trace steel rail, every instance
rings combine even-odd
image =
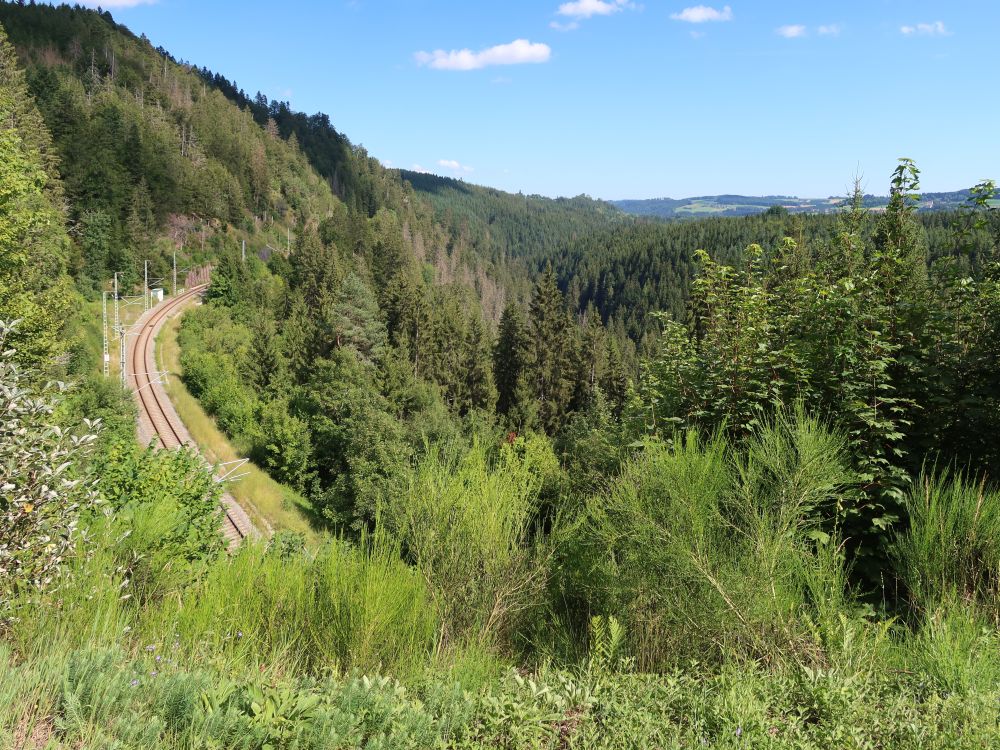
[[[158,391],[153,385],[159,381],[153,379],[155,363],[155,339],[153,335],[158,325],[178,308],[205,290],[206,284],[192,288],[154,308],[154,312],[142,322],[132,349],[131,359],[132,371],[129,378],[139,405],[146,416],[160,447],[170,449],[186,445],[180,430],[170,417],[173,410],[165,407]],[[235,520],[226,503],[221,503],[224,511],[223,534],[231,544],[237,544],[248,535]]]

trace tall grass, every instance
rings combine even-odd
[[[580,594],[608,631],[619,620],[625,629],[594,639],[601,656],[564,671],[542,666],[530,674],[512,671],[502,660],[520,629],[559,626],[547,617],[545,580],[569,560],[540,542],[538,489],[548,456],[518,445],[493,456],[479,445],[459,456],[428,452],[398,505],[383,507],[385,528],[351,545],[335,540],[312,550],[250,542],[232,557],[207,546],[181,555],[167,540],[187,511],[168,493],[156,491],[130,510],[91,522],[87,540],[56,590],[21,602],[8,640],[0,642],[0,746],[163,748],[486,747],[815,747],[990,748],[1000,734],[1000,640],[990,615],[989,587],[947,586],[957,600],[929,600],[912,629],[863,617],[847,585],[846,562],[836,539],[836,498],[850,478],[839,437],[805,415],[792,413],[764,426],[755,439],[738,450],[719,437],[680,436],[671,444],[650,441],[603,495],[592,497],[584,523],[551,537],[573,545],[577,568],[560,590]],[[907,557],[933,571],[967,562],[930,563]]]
[[[426,666],[433,657],[439,620],[422,578],[399,558],[398,549],[379,539],[352,545],[333,540],[315,553],[301,552],[282,557],[262,543],[247,543],[236,556],[221,556],[195,566],[145,566],[147,596],[133,596],[130,568],[122,563],[121,528],[107,527],[87,554],[76,557],[56,596],[22,601],[10,636],[19,653],[38,659],[51,650],[64,653],[85,648],[116,648],[128,653],[238,675],[270,674],[277,677],[359,669],[408,677]]]
[[[899,662],[906,668],[924,676],[939,690],[965,694],[988,691],[1000,683],[1000,492],[966,476],[946,469],[937,473],[925,469],[913,483],[905,501],[910,523],[891,546],[891,556],[909,597],[911,624],[915,632],[899,648]]]
[[[491,461],[484,446],[476,442],[469,451],[457,457],[446,457],[438,450],[429,450],[413,473],[407,494],[383,508],[383,520],[392,529],[409,558],[428,582],[442,621],[442,645],[446,647],[470,641],[483,646],[508,644],[512,632],[531,609],[539,607],[547,575],[548,552],[542,538],[533,534],[538,514],[538,494],[541,484],[535,447],[528,443],[525,456],[506,445],[496,462]]]
[[[962,601],[981,606],[996,626],[1000,623],[1000,492],[987,487],[984,481],[973,481],[959,473],[944,470],[936,474],[929,471],[922,472],[913,484],[906,500],[909,522],[908,528],[898,537],[891,550],[898,572],[910,595],[913,605],[920,611],[928,613],[947,603]]]
[[[852,481],[843,438],[802,412],[783,414],[762,427],[743,449],[735,450],[720,436],[702,438],[693,433],[678,436],[671,444],[649,441],[606,496],[595,497],[590,506],[590,521],[582,531],[590,548],[590,566],[579,573],[597,608],[625,619],[640,668],[657,670],[694,659],[717,661],[730,657],[810,664],[823,659],[820,633],[832,641],[843,637],[839,614],[850,612],[843,552],[838,548],[834,528],[822,522],[835,512],[837,494]]]

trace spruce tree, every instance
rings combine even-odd
[[[497,392],[497,412],[503,416],[509,415],[516,406],[519,399],[519,384],[531,359],[531,350],[526,321],[519,305],[512,303],[506,306],[501,316],[497,340],[493,352],[493,369],[495,385]]]
[[[313,311],[317,311],[332,301],[336,294],[339,275],[339,265],[336,248],[322,243],[316,232],[310,230],[304,232],[297,249],[290,257],[293,271],[293,283],[301,292],[307,306]]]
[[[465,363],[462,372],[463,398],[458,411],[463,415],[472,409],[493,410],[498,395],[493,380],[493,374],[490,362],[490,350],[487,332],[481,318],[474,314],[470,320],[466,337],[463,343]]]
[[[530,308],[530,330],[534,352],[530,373],[530,381],[538,404],[539,416],[542,428],[550,434],[554,433],[562,423],[568,410],[574,391],[574,345],[572,324],[562,296],[550,264],[537,282]]]
[[[583,409],[588,405],[603,378],[607,365],[607,356],[606,333],[599,312],[590,304],[585,314],[585,325],[580,335],[580,355],[577,360],[576,387],[574,397],[574,405],[576,409]]]

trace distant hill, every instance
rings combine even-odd
[[[549,198],[538,195],[515,194],[429,173],[400,170],[400,177],[434,208],[435,221],[450,232],[450,246],[488,263],[510,297],[525,302],[531,294],[533,276],[551,262],[557,264],[557,259],[565,249],[581,238],[634,224],[638,220],[609,203],[582,195],[571,198]]]
[[[791,213],[835,213],[845,205],[847,198],[835,196],[824,198],[803,198],[781,195],[759,196],[725,195],[714,195],[679,199],[663,198],[608,201],[623,212],[639,216],[673,219],[688,219],[727,216],[744,216],[763,212],[778,205]],[[924,211],[953,210],[964,204],[970,195],[968,189],[959,191],[923,194],[919,210]],[[877,209],[888,204],[888,196],[865,195],[864,200],[865,207]]]

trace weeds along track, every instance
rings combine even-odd
[[[181,312],[185,306],[200,296],[207,286],[198,285],[142,314],[128,340],[127,360],[129,369],[128,380],[139,407],[139,437],[144,442],[155,441],[161,448],[172,449],[194,444],[165,393],[160,378],[156,372],[155,342],[158,331],[169,318]],[[224,513],[222,530],[231,549],[237,545],[256,530],[247,515],[231,495],[224,493],[222,500]]]

